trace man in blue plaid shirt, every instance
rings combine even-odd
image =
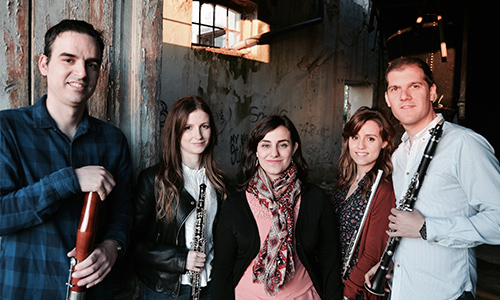
[[[130,182],[132,168],[129,149],[124,134],[115,127],[88,115],[87,102],[94,91],[98,80],[104,47],[101,35],[89,23],[73,20],[65,20],[50,29],[45,36],[45,49],[38,62],[40,72],[47,79],[47,93],[33,105],[23,108],[0,111],[0,299],[64,299],[69,271],[69,257],[74,255],[77,229],[83,204],[84,192],[96,191],[101,199],[96,247],[87,259],[77,264],[73,276],[80,279],[79,284],[87,286],[87,299],[113,299],[112,276],[107,276],[121,252],[125,250],[133,220],[130,199],[131,195]]]

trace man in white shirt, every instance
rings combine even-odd
[[[477,277],[474,247],[484,243],[491,244],[500,244],[500,167],[490,144],[481,136],[471,130],[449,122],[445,122],[442,135],[433,158],[428,168],[413,211],[409,212],[392,209],[389,217],[391,232],[387,232],[389,236],[403,237],[393,257],[393,266],[391,300],[429,299],[438,300],[474,299]],[[432,104],[437,95],[437,90],[430,67],[418,58],[399,58],[391,62],[386,72],[387,89],[385,95],[386,102],[394,115],[401,123],[406,131],[402,137],[402,141],[392,158],[394,166],[393,181],[396,198],[402,199],[419,164],[430,136],[430,131],[443,117],[434,112]],[[377,266],[367,273],[366,278],[372,278]]]

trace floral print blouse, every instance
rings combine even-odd
[[[341,252],[343,261],[347,260],[349,253],[349,245],[352,239],[354,239],[355,233],[359,226],[363,217],[367,204],[367,200],[369,197],[370,191],[367,192],[366,198],[363,198],[362,193],[362,188],[365,180],[365,176],[358,184],[358,186],[354,192],[347,198],[348,188],[344,190],[335,190],[331,198],[332,203],[333,203],[340,230],[340,236]],[[359,249],[359,244],[354,253],[345,276],[347,279],[353,267],[357,261]]]

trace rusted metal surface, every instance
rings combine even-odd
[[[0,109],[21,107],[27,105],[30,99],[29,90],[29,59],[30,55],[29,34],[29,11],[27,11],[27,1],[17,0],[15,1],[4,1],[0,9],[1,31],[1,37],[0,66]]]

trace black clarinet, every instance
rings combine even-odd
[[[196,211],[195,232],[192,244],[192,250],[198,252],[205,253],[205,246],[206,242],[205,233],[205,221],[206,217],[205,202],[205,197],[206,185],[204,182],[205,178],[205,174],[203,174],[203,179],[200,185],[199,199],[197,204]],[[191,299],[196,300],[200,299],[201,285],[200,276],[200,272],[190,271],[189,273],[191,277]]]
[[[403,199],[399,203],[397,209],[403,211],[412,211],[421,186],[424,180],[425,174],[435,152],[438,143],[442,134],[442,129],[444,122],[444,118],[431,130],[431,137],[427,144],[421,161],[414,175],[411,180],[407,191]],[[386,293],[384,289],[386,278],[393,255],[400,241],[401,237],[389,237],[385,250],[380,261],[380,265],[371,281],[371,287],[368,287],[365,283],[365,288],[374,295],[382,296]]]

